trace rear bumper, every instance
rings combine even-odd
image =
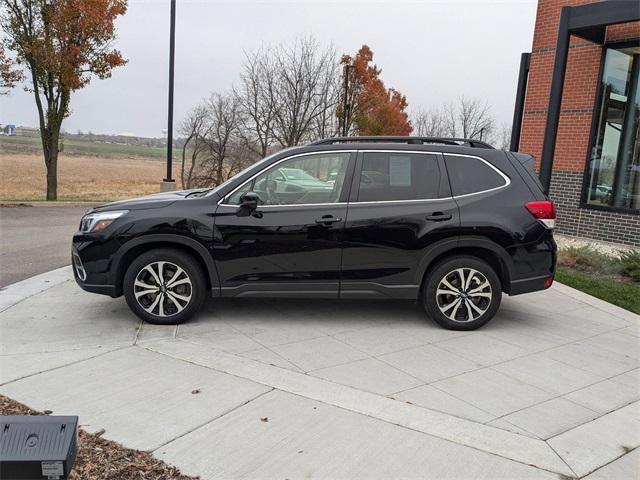
[[[509,282],[509,289],[505,292],[511,295],[516,295],[548,289],[552,284],[555,274],[557,258],[557,246],[550,230],[543,241],[535,244],[527,248],[523,249],[524,255],[519,257],[521,265],[535,265],[539,267],[527,275],[523,275],[514,279]]]
[[[549,288],[551,284],[547,284],[550,278],[553,278],[554,274],[547,274],[547,275],[528,278],[512,281],[510,283],[509,295],[516,295],[543,290]]]

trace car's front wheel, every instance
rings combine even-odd
[[[170,249],[154,249],[142,254],[134,260],[126,271],[123,282],[123,289],[125,298],[131,310],[139,317],[145,321],[157,324],[177,324],[185,322],[198,311],[205,297],[205,281],[200,264],[191,256],[178,250]]]
[[[429,316],[442,326],[454,330],[472,330],[477,329],[491,320],[499,308],[502,293],[501,284],[497,274],[489,264],[478,258],[469,256],[450,257],[437,264],[428,274],[423,292],[423,299],[425,307]]]

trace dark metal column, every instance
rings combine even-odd
[[[167,170],[165,182],[175,182],[172,178],[172,160],[173,126],[173,107],[174,85],[174,68],[175,46],[175,26],[176,0],[171,0],[170,29],[170,41],[169,64],[168,118],[167,137],[167,154],[166,161]]]
[[[557,134],[560,115],[562,97],[568,53],[570,36],[569,27],[569,22],[571,14],[571,7],[563,7],[561,11],[556,48],[555,57],[545,129],[541,158],[540,171],[540,179],[546,193],[549,193]]]
[[[518,151],[519,147],[525,102],[531,53],[522,53],[521,57],[517,89],[512,128],[511,132],[510,151]]]
[[[350,107],[349,102],[349,73],[350,65],[345,63],[344,72],[344,95],[343,108],[342,131],[342,136],[348,136],[348,129],[349,111]]]

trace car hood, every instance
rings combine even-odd
[[[189,194],[202,191],[204,189],[193,189],[189,190],[185,190],[159,193],[135,198],[117,201],[98,206],[90,211],[133,210],[147,209],[156,208],[162,208],[184,198]]]

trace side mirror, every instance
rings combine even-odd
[[[254,192],[246,192],[240,199],[240,204],[236,212],[236,216],[242,217],[249,216],[254,213],[258,206],[259,200],[259,196]]]

